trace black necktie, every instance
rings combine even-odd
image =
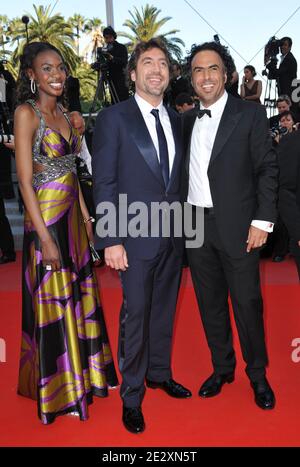
[[[161,167],[162,174],[165,184],[166,188],[167,187],[169,180],[169,162],[168,147],[166,138],[159,116],[159,110],[154,108],[151,112],[151,114],[155,117],[156,121],[156,129],[158,138],[159,148],[160,167]]]
[[[198,111],[198,115],[197,113],[199,119],[201,119],[206,113],[211,119],[211,111],[208,109],[199,109]]]

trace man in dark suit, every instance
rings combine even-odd
[[[125,76],[128,59],[128,54],[126,46],[118,42],[116,33],[112,27],[108,26],[103,31],[103,35],[106,45],[107,53],[104,54],[107,59],[107,63],[109,75],[108,77],[111,84],[110,92],[112,99],[112,103],[127,100],[129,96],[128,88],[126,82],[126,76]]]
[[[212,397],[219,393],[224,383],[233,382],[236,363],[233,346],[228,304],[228,292],[230,294],[244,359],[247,365],[246,372],[251,382],[257,405],[264,409],[272,409],[275,404],[274,394],[265,376],[267,357],[264,334],[263,311],[259,274],[259,248],[263,246],[276,218],[277,162],[268,133],[268,122],[262,106],[234,98],[224,90],[234,68],[234,63],[226,48],[214,42],[193,47],[190,58],[193,86],[200,99],[200,110],[184,113],[184,146],[186,155],[183,185],[183,196],[193,207],[194,211],[204,208],[204,245],[199,248],[188,248],[187,254],[202,320],[212,356],[214,372],[200,388],[199,395],[203,397]]]
[[[300,281],[300,131],[298,130],[282,138],[278,146],[278,156],[280,172],[279,187],[279,212],[290,234],[290,250],[294,257],[297,266],[299,278]]]
[[[297,62],[294,56],[291,52],[292,44],[292,39],[288,37],[281,38],[280,50],[281,48],[281,62],[278,71],[278,80],[279,94],[289,95],[290,99],[293,91],[292,84],[293,80],[297,77]]]
[[[290,98],[288,95],[283,95],[279,96],[276,102],[276,106],[279,113],[269,118],[269,123],[270,129],[277,128],[278,128],[279,124],[280,116],[282,113],[290,110],[292,105]]]
[[[169,102],[172,107],[175,108],[175,105],[176,99],[179,94],[186,93],[191,95],[192,91],[190,84],[187,79],[186,77],[182,76],[182,67],[179,63],[175,62],[172,66],[172,74],[173,76],[171,81],[170,82],[170,102]]]
[[[110,230],[106,236],[99,231],[99,220],[97,228],[96,249],[105,249],[105,260],[107,265],[119,271],[123,290],[123,303],[121,309],[118,360],[120,371],[122,375],[121,396],[123,400],[123,423],[129,431],[140,434],[145,428],[141,405],[145,391],[144,380],[149,388],[160,388],[172,397],[186,398],[191,396],[191,392],[173,380],[170,364],[173,322],[180,280],[183,248],[182,238],[175,238],[172,232],[169,238],[162,236],[162,229],[158,228],[156,237],[149,233],[157,219],[144,218],[140,221],[144,228],[142,233],[126,233],[134,219],[123,214],[115,234]],[[116,208],[117,216],[125,211],[119,196],[126,193],[129,209],[145,209],[150,213],[153,203],[180,203],[180,183],[182,163],[181,122],[177,114],[163,106],[163,95],[169,81],[169,55],[163,44],[157,38],[138,44],[129,62],[130,79],[135,83],[136,95],[127,101],[104,110],[98,115],[94,134],[94,147],[92,159],[95,204],[98,208],[101,203],[108,202]]]

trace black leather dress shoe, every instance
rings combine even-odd
[[[188,398],[192,396],[192,393],[186,388],[172,379],[162,382],[156,382],[146,379],[146,383],[147,387],[154,389],[158,388],[163,390],[169,395],[172,397],[179,398]]]
[[[5,264],[11,262],[15,262],[16,260],[16,256],[15,254],[11,255],[5,255],[5,254],[0,257],[0,264]]]
[[[282,262],[283,262],[285,258],[286,257],[277,255],[275,256],[274,256],[272,261],[277,263]]]
[[[137,433],[142,433],[145,429],[145,424],[141,408],[140,407],[130,408],[123,406],[123,415],[122,420],[124,425],[126,429],[132,433],[139,434]]]
[[[264,378],[264,379],[258,382],[251,382],[251,386],[253,389],[255,397],[255,401],[258,406],[259,407],[264,410],[272,410],[275,406],[275,396],[271,387],[268,382],[266,378]]]
[[[204,382],[199,391],[199,396],[204,398],[213,397],[220,393],[223,385],[226,383],[231,384],[234,380],[234,376],[233,372],[228,374],[220,375],[213,374]]]

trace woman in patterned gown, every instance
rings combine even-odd
[[[82,421],[88,419],[88,405],[93,401],[93,395],[104,397],[108,395],[108,387],[117,385],[117,379],[98,293],[96,277],[93,272],[89,244],[93,237],[90,217],[79,187],[75,166],[75,159],[80,149],[80,135],[70,124],[62,106],[58,102],[62,95],[66,74],[61,53],[49,43],[31,43],[25,47],[21,62],[18,86],[20,104],[15,113],[15,138],[17,170],[20,187],[26,208],[23,253],[23,293],[22,338],[18,393],[37,400],[39,417],[44,424],[52,423],[58,414],[77,413]]]

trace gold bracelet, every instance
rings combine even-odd
[[[83,220],[85,224],[88,222],[94,223],[95,221],[95,220],[91,215],[90,217],[86,219],[84,218]]]

